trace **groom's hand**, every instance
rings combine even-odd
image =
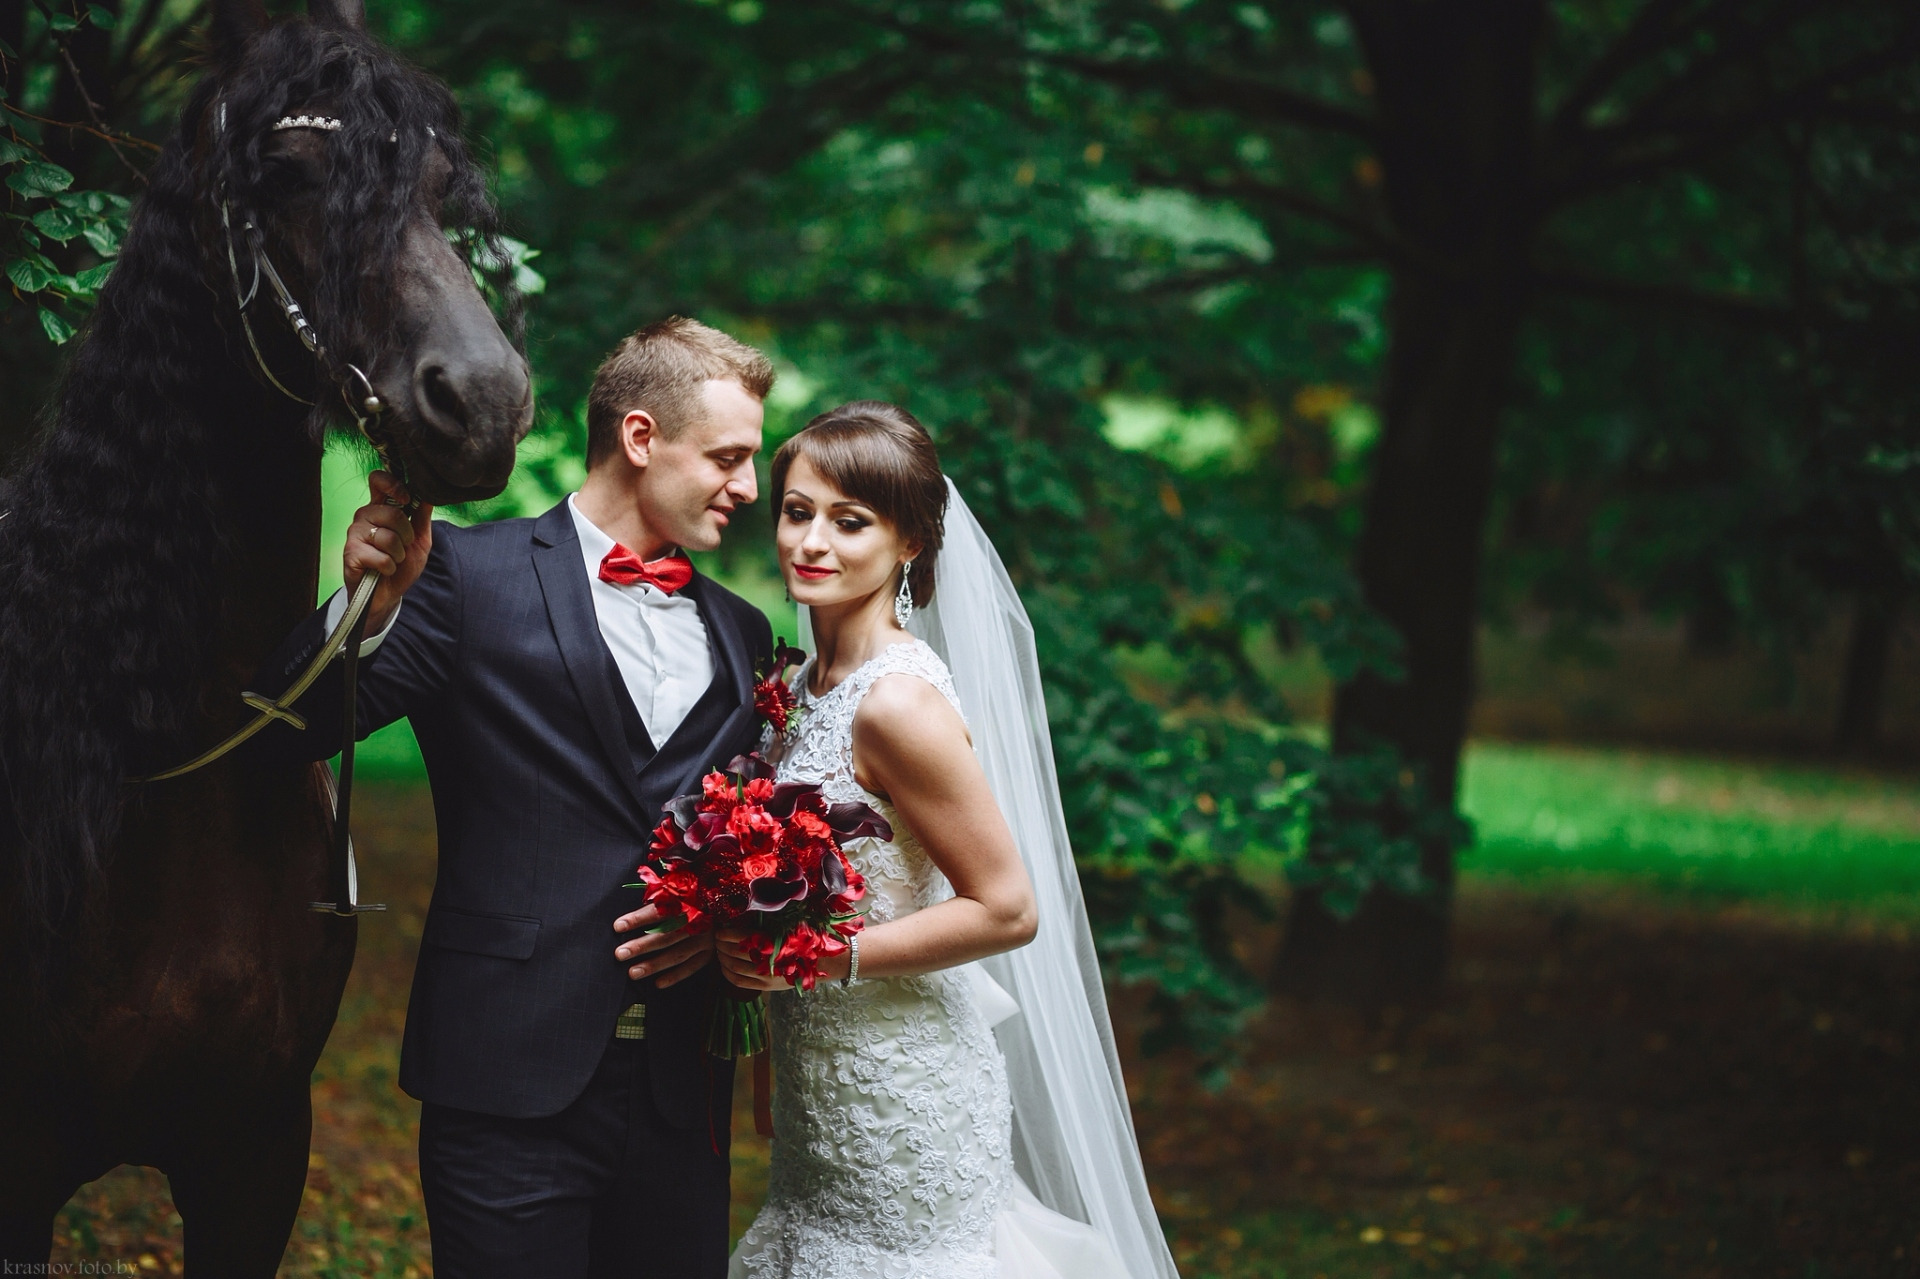
[[[618,961],[640,960],[629,967],[629,977],[636,980],[652,975],[657,989],[665,989],[693,975],[713,959],[714,940],[710,931],[691,936],[678,931],[641,935],[622,942],[613,952]],[[624,933],[651,928],[662,922],[663,915],[656,907],[648,906],[619,917],[613,924],[614,932]]]
[[[373,596],[368,612],[366,634],[377,635],[383,630],[407,589],[420,577],[432,547],[431,506],[423,503],[410,516],[405,509],[411,496],[397,478],[382,469],[369,474],[370,501],[353,515],[343,551],[343,584],[350,595],[366,572],[374,572],[382,579]]]

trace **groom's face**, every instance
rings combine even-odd
[[[648,444],[648,462],[636,477],[636,498],[641,516],[650,531],[685,550],[715,550],[737,508],[755,500],[758,491],[753,461],[761,446],[764,405],[736,382],[711,380],[703,384],[703,412],[672,439],[657,436]]]

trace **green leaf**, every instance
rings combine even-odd
[[[107,262],[81,272],[74,277],[76,288],[89,294],[97,293],[113,269],[113,263]]]
[[[64,13],[54,13],[49,15],[49,24],[55,32],[70,32],[77,29],[80,24],[80,20],[72,15]]]
[[[121,230],[109,222],[89,222],[84,228],[82,233],[88,245],[103,257],[111,258],[117,255],[121,246],[120,240]]]
[[[0,138],[0,164],[13,164],[29,158],[33,153],[30,149],[9,139]]]
[[[46,288],[58,278],[58,274],[40,261],[22,257],[8,263],[6,269],[7,278],[23,292],[37,292]]]
[[[26,164],[7,178],[7,185],[16,192],[32,197],[47,197],[67,189],[74,181],[74,175],[58,165],[36,160]]]
[[[44,209],[34,214],[31,220],[34,226],[48,237],[59,243],[64,243],[80,234],[83,228],[81,220],[68,210],[56,207]]]
[[[48,338],[57,345],[63,344],[73,336],[75,330],[67,321],[49,309],[43,307],[38,311],[41,325]]]
[[[89,5],[86,11],[88,20],[97,28],[104,31],[114,30],[118,17],[110,10],[100,5]]]

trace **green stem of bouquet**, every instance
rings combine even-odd
[[[750,1000],[741,1000],[722,995],[717,1000],[709,1032],[708,1052],[713,1056],[730,1059],[754,1056],[766,1050],[770,1042],[764,997],[757,995]]]

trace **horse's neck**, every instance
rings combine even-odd
[[[213,603],[218,624],[211,675],[217,691],[235,691],[314,607],[321,520],[320,455],[285,409],[268,401],[257,418],[242,410],[215,424],[214,438],[221,441],[219,464],[228,476],[221,489],[237,496],[218,513],[226,546]],[[228,708],[214,707],[216,717]]]

